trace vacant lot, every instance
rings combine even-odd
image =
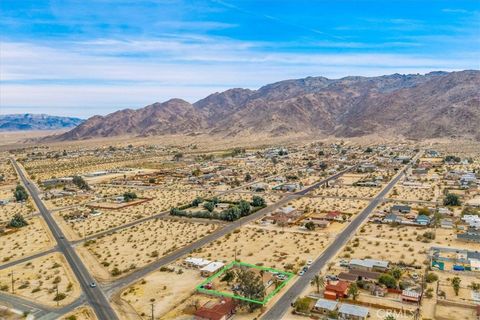
[[[197,223],[180,220],[166,219],[167,220],[155,219],[122,230],[114,234],[103,237],[93,242],[87,243],[87,247],[83,247],[79,248],[79,252],[84,256],[88,265],[92,268],[95,275],[102,279],[108,279],[112,277],[117,277],[134,269],[142,267],[202,237],[215,230],[216,225],[205,223]],[[88,248],[88,252],[84,251]]]
[[[0,258],[1,256],[0,264],[34,254],[50,248],[53,246],[54,242],[50,233],[45,223],[41,217],[32,217],[34,218],[27,219],[28,225],[18,229],[12,229],[4,234],[0,234]]]
[[[60,306],[67,305],[79,297],[81,290],[66,262],[64,257],[60,254],[54,253],[0,271],[0,284],[1,288],[12,294],[11,281],[11,274],[13,271],[15,294],[42,304],[49,306],[56,306],[57,302],[55,301],[57,288],[59,293],[58,300]]]
[[[160,318],[175,306],[195,293],[195,286],[203,280],[198,270],[188,269],[172,266],[171,271],[157,271],[149,275],[135,284],[124,290],[121,294],[121,298],[131,306],[139,314],[149,316],[151,313],[151,299],[154,299],[154,316]]]
[[[197,250],[193,255],[211,260],[218,260],[226,262],[234,261],[236,252],[237,260],[253,264],[261,264],[270,267],[288,271],[295,271],[300,267],[308,260],[317,257],[322,251],[328,241],[327,238],[318,233],[307,233],[276,230],[269,230],[261,228],[245,226]]]

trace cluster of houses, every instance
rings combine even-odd
[[[369,291],[372,296],[382,297],[391,292],[399,294],[402,302],[418,302],[421,298],[420,287],[412,286],[403,290],[393,289],[389,289],[382,285],[378,284],[378,281],[383,274],[389,270],[390,265],[389,261],[370,259],[353,259],[348,262],[341,263],[348,271],[341,272],[335,277],[329,276],[327,277],[328,281],[325,287],[324,296],[325,299],[335,300],[348,297],[348,289],[351,283],[359,281],[363,281],[363,289]],[[331,281],[332,277],[336,280]]]
[[[429,226],[431,223],[431,219],[428,215],[414,213],[409,205],[394,205],[390,208],[389,213],[385,214],[375,215],[373,219],[374,222],[385,223],[394,223],[410,225],[423,226]]]
[[[457,271],[467,271],[480,272],[480,252],[476,251],[454,248],[436,247],[431,247],[429,254],[431,260],[431,264],[432,268],[439,270],[446,270],[445,263],[451,263],[451,269]]]

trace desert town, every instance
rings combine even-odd
[[[471,144],[355,143],[337,140],[225,148],[215,145],[182,144],[146,142],[87,145],[40,145],[5,151],[0,155],[0,318],[59,319],[229,319],[480,319],[480,146]]]

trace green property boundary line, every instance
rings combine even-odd
[[[220,271],[219,271],[205,280],[194,288],[197,290],[197,291],[208,294],[232,298],[258,304],[264,305],[270,301],[294,276],[294,274],[289,272],[282,271],[267,267],[259,266],[238,261],[234,261],[223,267]],[[210,282],[219,277],[234,266],[244,266],[257,269],[283,274],[288,276],[277,288],[261,301],[248,298],[231,293],[221,292],[221,291],[206,289],[202,287]]]

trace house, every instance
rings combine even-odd
[[[412,170],[412,174],[417,175],[424,175],[428,173],[428,169],[426,168],[417,168]]]
[[[199,269],[204,267],[211,263],[211,261],[202,258],[188,257],[184,260],[183,264],[187,267],[189,267]]]
[[[297,183],[287,183],[271,188],[274,190],[279,190],[287,192],[294,192],[301,189],[301,186]]]
[[[339,319],[352,320],[366,320],[369,315],[369,309],[364,307],[355,305],[347,304],[343,303],[340,307],[338,311],[339,315]]]
[[[383,272],[387,270],[388,270],[389,265],[388,261],[369,259],[352,259],[349,264],[349,268],[354,269],[364,270],[371,271],[379,271]]]
[[[382,274],[382,273],[378,272],[370,271],[356,269],[352,269],[348,271],[350,272],[342,272],[338,275],[338,279],[347,281],[352,282],[360,281],[375,282],[379,279]]]
[[[327,315],[331,312],[335,311],[337,308],[338,302],[325,299],[318,299],[315,304],[312,311],[325,315]]]
[[[390,212],[393,213],[409,213],[411,211],[411,207],[406,205],[394,205],[390,208]]]
[[[419,302],[421,298],[421,293],[415,290],[411,289],[405,289],[407,290],[403,290],[402,293],[401,297],[402,301],[411,302]]]
[[[464,215],[462,218],[462,220],[472,228],[479,229],[480,229],[480,217],[476,215]]]
[[[348,296],[348,291],[349,283],[344,281],[339,280],[334,283],[330,282],[329,281],[325,287],[324,296],[324,298],[331,299],[332,297],[336,297],[333,299],[344,298]]]
[[[370,289],[371,296],[372,295],[378,297],[383,297],[388,293],[388,289],[385,286],[373,284]]]
[[[225,298],[218,302],[213,301],[209,301],[197,310],[194,314],[194,320],[225,320],[231,318],[235,312],[236,305],[234,300],[230,298]]]
[[[228,203],[216,203],[215,205],[215,209],[216,208],[220,210],[225,210],[229,208],[230,206],[230,204]]]
[[[224,267],[224,263],[216,261],[217,262],[212,262],[205,266],[200,269],[201,275],[205,277],[208,277],[214,274],[222,268]]]
[[[472,242],[480,243],[480,230],[470,229],[467,232],[459,234],[457,234],[457,239],[461,241]]]
[[[392,214],[388,214],[383,220],[384,223],[400,223],[404,220],[396,214],[390,213]]]
[[[440,220],[440,227],[442,228],[449,229],[453,229],[453,220],[449,218],[445,218]]]
[[[325,219],[331,221],[337,221],[342,222],[344,221],[342,213],[338,211],[331,211],[326,214]]]
[[[430,224],[430,218],[428,216],[424,215],[418,215],[415,221],[416,221],[416,223],[421,225],[426,226]]]
[[[438,213],[442,215],[452,215],[453,213],[452,211],[445,207],[442,207],[438,208]]]

